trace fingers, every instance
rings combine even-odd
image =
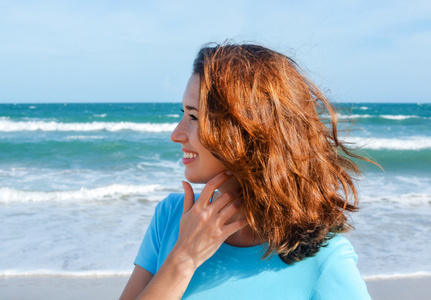
[[[209,201],[213,195],[215,190],[221,185],[231,178],[233,174],[225,172],[223,172],[217,175],[209,181],[207,183],[203,189],[197,201],[196,200],[196,205],[203,207],[209,204]]]
[[[233,201],[240,198],[241,192],[240,190],[236,191],[232,191],[226,192],[222,194],[216,199],[214,201],[213,200],[211,204],[216,211],[220,211],[227,205]]]
[[[236,232],[248,225],[248,222],[246,218],[244,216],[244,218],[237,220],[229,224],[223,226],[225,236],[224,238],[226,239],[231,235]]]
[[[184,181],[182,181],[182,185],[184,190],[185,197],[184,195],[184,203],[183,214],[190,210],[194,204],[194,200],[195,198],[193,189],[189,183]]]
[[[241,198],[239,199],[237,199],[227,204],[219,213],[220,217],[220,221],[224,224],[232,217],[237,213],[239,212],[242,206],[243,199]]]

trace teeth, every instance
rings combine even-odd
[[[197,154],[193,153],[189,153],[185,152],[184,151],[183,158],[188,159],[194,158],[197,157]]]

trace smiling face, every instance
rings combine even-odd
[[[199,100],[200,80],[198,75],[195,74],[190,77],[185,90],[183,98],[183,104],[184,116],[171,134],[171,141],[182,144],[182,150],[184,153],[182,160],[185,166],[185,176],[187,180],[193,183],[205,183],[223,171],[227,170],[225,166],[216,158],[212,155],[210,151],[203,147],[198,138],[199,117],[199,113],[198,109],[199,105]]]

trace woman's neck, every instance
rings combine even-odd
[[[264,243],[262,241],[256,240],[255,236],[250,226],[248,224],[247,226],[236,232],[227,238],[225,241],[226,244],[237,247],[250,247]],[[220,195],[226,192],[231,192],[235,194],[239,194],[241,190],[241,186],[239,182],[236,177],[232,177],[231,179],[226,182],[218,188],[218,192],[215,196],[216,198]],[[228,224],[245,217],[243,209],[236,214],[228,220],[226,224]]]

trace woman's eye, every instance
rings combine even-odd
[[[189,115],[192,121],[193,120],[198,120],[197,117],[196,118],[193,114],[189,114]]]
[[[198,118],[192,114],[188,114],[191,120],[198,120]],[[184,110],[183,109],[179,109],[182,110],[180,111],[184,113]]]

